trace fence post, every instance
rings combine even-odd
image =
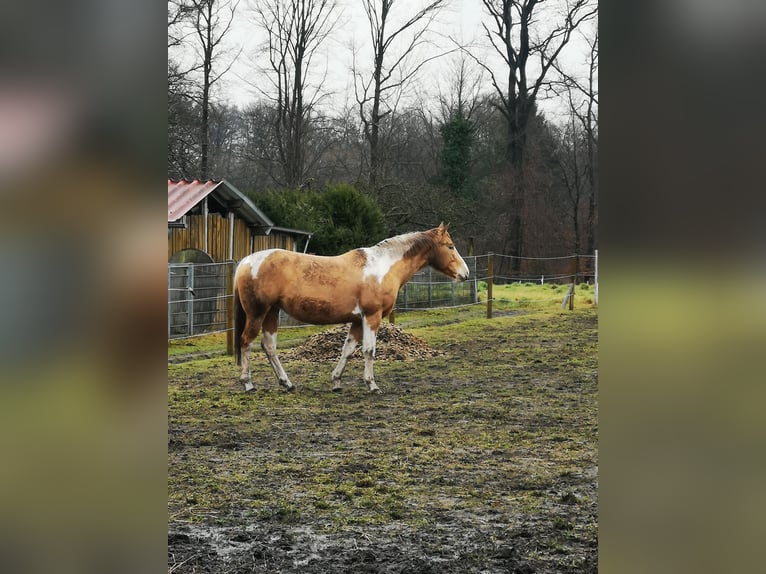
[[[595,306],[598,306],[598,285],[599,287],[598,278],[598,248],[595,251],[595,266],[594,289],[594,302]]]
[[[168,265],[168,339],[172,338],[171,337],[171,333],[172,311],[173,304],[172,297],[172,284],[171,279],[172,271],[172,267]]]
[[[226,284],[225,290],[226,302],[226,335],[227,347],[226,351],[227,355],[232,356],[234,355],[234,323],[235,311],[233,291],[233,265],[227,265]]]
[[[493,253],[489,251],[488,256],[487,279],[487,318],[490,319],[492,318],[493,284],[494,272],[494,268]]]
[[[428,308],[432,308],[433,304],[432,297],[432,269],[429,265],[428,270],[428,275],[429,273],[428,281],[428,285],[427,289],[428,295]]]
[[[576,283],[578,267],[578,257],[576,254],[573,259],[572,279],[571,294],[569,298],[569,309],[571,312],[574,308],[574,300],[576,288]]]
[[[187,267],[188,271],[187,278],[187,290],[186,294],[187,300],[188,326],[188,336],[194,336],[194,302],[193,298],[194,288],[194,266],[190,263]]]

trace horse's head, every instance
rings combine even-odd
[[[468,278],[469,274],[469,269],[465,262],[457,250],[448,232],[448,226],[441,223],[440,226],[432,231],[434,235],[434,248],[429,260],[429,264],[438,271],[456,280],[464,280]]]

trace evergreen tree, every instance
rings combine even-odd
[[[337,255],[358,247],[368,246],[376,243],[385,237],[385,226],[382,212],[375,200],[359,191],[351,185],[340,184],[327,187],[325,191],[295,190],[272,191],[250,195],[256,204],[271,219],[281,226],[304,230],[314,233],[308,249],[320,255]]]
[[[443,145],[440,156],[441,180],[451,193],[459,197],[475,197],[475,188],[471,179],[471,159],[474,140],[474,128],[470,121],[465,117],[462,110],[458,109],[450,117],[448,121],[441,125],[440,130],[442,137]]]

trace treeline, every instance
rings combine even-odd
[[[547,41],[531,45],[518,40],[518,28],[538,22],[530,13],[536,4],[508,1],[483,4],[502,34],[487,34],[488,41],[505,38],[508,69],[492,68],[464,48],[453,58],[452,77],[442,78],[440,94],[428,100],[402,96],[415,89],[415,69],[401,85],[386,84],[385,48],[391,49],[383,35],[369,77],[361,67],[352,69],[356,98],[340,110],[319,105],[322,93],[309,94],[300,83],[309,71],[289,52],[271,53],[271,62],[281,62],[270,77],[270,91],[242,109],[210,97],[210,89],[224,72],[214,73],[213,49],[200,50],[212,59],[200,65],[205,74],[180,70],[176,62],[169,60],[168,127],[168,175],[172,178],[227,178],[265,207],[280,225],[301,227],[318,233],[314,251],[340,249],[347,241],[368,242],[378,235],[377,225],[363,216],[373,205],[382,212],[382,236],[432,227],[443,221],[448,222],[463,254],[471,243],[476,254],[490,251],[521,256],[548,256],[591,252],[597,247],[598,167],[597,79],[597,36],[590,39],[589,73],[577,80],[560,68],[557,57],[579,22],[593,18],[597,10],[585,1],[573,2],[560,28],[551,27]],[[358,224],[348,210],[336,219],[313,197],[339,193],[360,212]],[[537,107],[543,92],[561,102],[562,115],[550,122]],[[217,7],[214,0],[185,3],[186,17]],[[371,23],[390,12],[374,12],[391,1],[364,1]],[[334,29],[327,23],[320,36],[305,46],[304,52],[314,50]],[[265,34],[275,33],[267,12],[260,12]],[[542,71],[523,68],[531,58],[544,63]],[[362,205],[349,198],[357,191],[372,203]],[[322,245],[332,226],[338,227],[338,236]],[[219,36],[198,34],[200,39],[221,37],[227,28],[218,27]],[[280,29],[281,38],[290,38],[291,29]],[[511,272],[524,270],[518,258]],[[291,5],[312,5],[311,0],[302,0]],[[279,43],[273,38],[268,45],[277,50]],[[418,37],[427,32],[427,17]],[[278,5],[280,0],[270,0],[262,5]],[[206,22],[196,17],[198,31]],[[326,16],[332,6],[321,4]],[[509,4],[513,10],[504,10],[500,4]]]
[[[505,142],[502,117],[489,97],[484,97],[467,115],[457,110],[436,114],[421,108],[410,108],[387,117],[380,189],[366,190],[367,156],[360,127],[351,114],[312,118],[312,145],[307,146],[311,161],[300,189],[317,194],[329,185],[343,183],[357,187],[375,200],[384,212],[386,232],[391,234],[434,226],[442,220],[451,222],[458,238],[474,237],[476,250],[508,253],[507,208],[514,181],[504,156]],[[529,186],[523,213],[526,252],[536,256],[588,250],[596,239],[586,241],[586,235],[593,235],[595,223],[587,212],[594,190],[587,176],[587,135],[576,123],[560,126],[549,123],[541,114],[536,114],[528,129],[528,151],[524,160]],[[227,178],[258,201],[257,194],[270,190],[285,189],[273,140],[272,111],[265,102],[241,109],[225,104],[211,105],[208,156],[209,178]],[[182,94],[169,94],[168,137],[168,175],[172,178],[198,178],[199,153],[199,106]],[[579,247],[576,235],[576,225],[580,228]]]

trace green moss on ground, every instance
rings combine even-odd
[[[213,357],[169,365],[169,440],[168,509],[171,522],[235,526],[259,521],[274,524],[309,524],[326,533],[341,532],[363,526],[384,526],[420,530],[467,517],[512,529],[531,529],[548,551],[528,559],[554,565],[557,555],[596,551],[597,397],[597,316],[594,307],[582,304],[570,313],[552,304],[487,320],[482,306],[399,315],[396,323],[447,355],[427,360],[376,362],[376,379],[385,394],[371,396],[362,383],[363,361],[354,357],[346,370],[342,394],[331,393],[330,373],[335,362],[286,361],[284,366],[299,390],[289,394],[280,391],[261,352],[254,352],[253,373],[256,391],[246,395],[237,381],[238,371],[230,357]],[[280,344],[296,345],[317,328],[280,330]],[[500,311],[515,312],[517,305],[508,301]]]

